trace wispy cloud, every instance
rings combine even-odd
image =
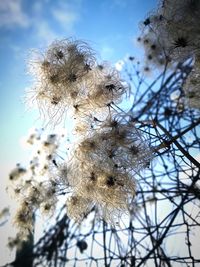
[[[78,6],[70,5],[66,2],[59,2],[59,4],[55,7],[52,10],[52,14],[55,20],[59,23],[61,27],[69,31],[72,31],[76,22],[80,19],[79,18]]]
[[[75,32],[75,27],[76,23],[80,20],[81,16],[80,16],[82,4],[82,0],[65,1],[61,0],[53,1],[55,0],[38,0],[30,1],[30,5],[23,5],[27,0],[0,0],[0,28],[13,29],[20,28],[19,34],[23,34],[22,35],[24,39],[24,30],[28,30],[29,36],[25,43],[31,40],[34,44],[42,47],[50,44],[53,40],[63,38],[68,35],[73,35]],[[9,35],[9,39],[13,37]],[[10,41],[10,47],[12,44]]]
[[[73,25],[77,20],[78,17],[76,13],[67,9],[65,10],[58,9],[54,9],[52,13],[53,13],[54,17],[61,23],[64,24],[66,23],[68,25],[73,26]]]
[[[54,40],[59,37],[57,33],[54,31],[53,31],[48,22],[48,21],[41,19],[39,21],[35,21],[34,26],[34,31],[36,35],[35,38],[39,40],[42,45],[46,45],[50,43]]]
[[[0,27],[7,27],[9,28],[16,27],[16,26],[25,28],[29,26],[30,22],[28,17],[24,12],[22,8],[22,4],[21,0],[0,0]]]
[[[80,17],[80,9],[82,0],[75,0],[71,2],[59,0],[50,5],[47,0],[42,1],[44,2],[39,1],[35,1],[32,7],[32,11],[34,15],[32,19],[32,28],[35,34],[35,38],[39,39],[41,44],[43,43],[44,45],[48,44],[54,40],[54,39],[63,38],[63,36],[73,34],[75,30],[74,29],[75,24],[79,21]]]

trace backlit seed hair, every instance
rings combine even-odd
[[[57,118],[58,113],[60,117],[66,110],[66,107],[72,105],[73,101],[77,98],[79,94],[80,86],[78,86],[93,67],[96,61],[93,50],[85,42],[71,39],[65,39],[67,40],[56,41],[52,43],[44,54],[36,54],[35,58],[29,61],[29,70],[35,79],[35,86],[26,94],[29,94],[28,98],[29,102],[36,102],[43,114],[44,112],[50,113],[51,119]]]
[[[129,212],[131,204],[135,196],[136,188],[135,174],[147,167],[153,156],[151,148],[133,122],[129,121],[129,116],[119,112],[120,108],[118,105],[129,92],[130,87],[121,77],[118,71],[109,64],[105,62],[98,64],[93,51],[85,42],[69,39],[53,42],[43,54],[38,54],[30,63],[30,71],[33,75],[35,80],[34,86],[28,93],[29,100],[36,103],[45,120],[53,124],[59,124],[68,114],[73,121],[75,137],[73,144],[66,148],[66,142],[60,151],[63,136],[59,134],[49,134],[43,135],[43,131],[34,131],[26,142],[34,146],[35,150],[29,165],[26,169],[19,165],[10,173],[13,194],[21,204],[23,199],[24,215],[21,209],[16,213],[15,222],[22,232],[28,234],[32,229],[32,217],[38,208],[43,215],[51,215],[55,212],[58,195],[66,195],[66,204],[67,216],[80,223],[91,210],[95,210],[99,217],[114,225],[116,220],[124,213]],[[60,156],[60,152],[65,156]]]
[[[146,59],[155,63],[159,63],[161,58],[166,59],[168,63],[171,62],[182,62],[190,58],[193,58],[200,55],[200,47],[199,43],[200,37],[199,23],[200,9],[200,5],[199,1],[183,0],[162,0],[159,6],[157,11],[151,14],[141,23],[143,32],[142,35],[139,39],[139,43],[143,44],[145,51]],[[156,48],[154,52],[150,50],[150,45],[152,45],[152,40],[156,40],[154,41]],[[161,47],[161,53],[155,53],[156,50],[159,51]]]
[[[101,168],[97,165],[89,164],[85,163],[82,167],[74,170],[74,179],[75,177],[75,172],[77,176],[76,182],[72,182],[73,186],[74,195],[75,197],[70,198],[66,203],[68,211],[68,215],[74,219],[78,221],[83,218],[84,215],[88,213],[88,209],[94,206],[97,212],[101,218],[107,220],[107,213],[108,215],[107,207],[113,208],[113,213],[109,212],[110,214],[110,220],[114,224],[116,214],[120,214],[129,211],[129,204],[135,196],[136,185],[133,177],[129,173],[119,169],[111,170]],[[75,206],[79,204],[76,208]]]
[[[94,133],[91,137],[85,138],[80,142],[74,152],[78,160],[92,162],[104,168],[108,168],[108,166],[123,168],[136,172],[147,166],[151,160],[152,156],[152,152],[148,145],[142,137],[141,133],[135,128],[133,124],[129,123],[122,123],[108,120],[108,122],[104,122],[99,130],[94,132]]]
[[[73,194],[70,198],[67,199],[66,204],[67,210],[67,214],[69,217],[77,222],[81,222],[88,214],[91,210],[93,206],[91,199],[87,198],[85,198],[77,194]]]
[[[51,44],[43,55],[36,56],[36,59],[30,60],[30,71],[35,79],[35,83],[32,89],[28,90],[26,98],[28,103],[35,103],[38,107],[45,120],[49,117],[50,123],[59,124],[69,108],[73,110],[75,114],[88,113],[97,108],[106,108],[111,102],[120,103],[123,97],[130,89],[128,84],[122,80],[117,70],[104,61],[101,65],[97,64],[94,52],[85,42],[68,39],[65,40],[57,41]]]

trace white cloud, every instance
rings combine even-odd
[[[67,10],[63,10],[55,9],[56,10],[52,10],[54,11],[52,12],[54,16],[59,22],[64,24],[65,23],[73,25],[77,20],[77,14],[75,12]]]
[[[44,0],[43,2],[35,1],[33,7],[32,5],[32,10],[34,13],[31,23],[33,27],[33,31],[37,40],[40,40],[40,45],[46,45],[50,44],[53,40],[63,38],[63,35],[70,34],[74,31],[74,25],[79,19],[79,13],[81,2],[81,0],[77,0],[72,5],[67,2],[63,1],[59,1],[55,2],[53,6],[48,5],[48,0]],[[48,13],[50,12],[52,16],[50,19],[46,16],[44,12],[48,8]]]
[[[12,27],[16,27],[16,26],[25,28],[29,26],[29,19],[22,9],[22,5],[21,0],[0,0],[0,27],[7,27],[11,28]]]
[[[64,28],[67,28],[67,30],[73,30],[74,24],[79,20],[79,16],[78,11],[76,11],[74,7],[71,6],[66,3],[60,3],[59,6],[53,8],[52,10],[52,14],[54,18],[58,23],[59,21],[60,26]]]
[[[34,26],[37,39],[38,39],[43,46],[43,44],[45,45],[49,44],[59,36],[51,29],[51,28],[47,21],[41,19],[36,22],[35,20]]]

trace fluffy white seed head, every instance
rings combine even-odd
[[[144,20],[142,24],[145,29],[140,39],[143,40],[143,35],[149,37],[143,41],[145,42],[147,39],[150,44],[152,40],[156,39],[157,48],[158,47],[162,48],[161,53],[154,54],[151,60],[154,63],[159,63],[161,54],[163,58],[166,58],[168,62],[186,61],[189,58],[194,57],[200,54],[200,31],[199,27],[200,5],[199,1],[183,0],[178,0],[174,1],[170,0],[164,0],[160,5],[157,11],[150,15]],[[147,60],[150,53],[149,47],[147,43],[144,44],[145,52]]]
[[[84,198],[81,196],[77,194],[75,194],[71,196],[71,197],[67,199],[66,204],[67,210],[67,214],[69,217],[77,222],[82,222],[82,221],[87,215],[91,210],[93,205],[92,201],[88,198]]]

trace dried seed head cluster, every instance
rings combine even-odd
[[[81,137],[79,142],[74,147],[70,162],[68,165],[66,181],[69,186],[73,189],[73,196],[82,199],[82,204],[85,207],[81,209],[82,213],[79,214],[79,207],[71,208],[72,202],[67,202],[68,211],[71,217],[81,220],[87,213],[88,205],[95,207],[97,212],[100,217],[105,219],[109,223],[114,224],[121,214],[130,210],[130,206],[135,196],[136,182],[134,178],[135,174],[148,165],[152,158],[152,151],[149,147],[139,131],[132,122],[126,120],[118,115],[118,119],[110,114],[106,119],[102,121],[96,117],[94,123],[94,127],[87,132]]]
[[[74,218],[78,216],[80,218],[88,214],[88,209],[91,210],[91,207],[95,207],[97,212],[100,217],[104,219],[108,222],[114,224],[115,222],[115,218],[120,216],[123,213],[129,210],[131,200],[135,197],[135,191],[136,187],[135,182],[132,176],[128,171],[121,169],[114,169],[96,165],[92,163],[86,162],[86,166],[84,162],[77,161],[76,163],[78,168],[69,170],[68,178],[73,188],[74,192],[74,196],[82,200],[82,204],[86,208],[81,208],[80,211],[82,211],[79,216],[79,206],[71,208],[72,203],[70,201],[70,207],[68,207],[69,202],[67,202],[67,209],[69,210],[69,214]]]
[[[199,25],[200,9],[200,2],[197,0],[162,0],[157,11],[151,14],[141,23],[143,33],[138,39],[139,43],[143,46],[145,51],[146,65],[152,65],[152,63],[157,66],[169,64],[173,65],[173,63],[182,62],[191,58],[195,60],[200,57],[200,29]],[[194,108],[200,108],[194,103],[198,101],[198,93],[190,93],[195,91],[191,81],[197,82],[199,80],[196,76],[197,71],[195,70],[191,74],[185,88],[187,87],[185,95],[188,100],[189,105]],[[192,95],[192,100],[190,99],[190,95]]]
[[[200,4],[198,0],[190,1],[192,0],[174,0],[176,1],[168,0],[161,0],[162,4],[160,6],[157,11],[152,14],[143,22],[144,32],[148,38],[141,37],[143,40],[144,45],[148,51],[149,47],[145,41],[149,41],[157,39],[158,48],[159,47],[163,49],[163,55],[167,56],[167,59],[173,61],[181,61],[200,54],[200,49],[199,43],[200,37],[199,20],[200,12]]]
[[[145,53],[145,68],[151,68],[148,66],[153,65],[154,65],[157,67],[161,67],[165,65],[169,60],[170,59],[167,54],[167,50],[166,52],[165,49],[157,36],[156,36],[154,31],[150,29],[147,29],[149,30],[143,32],[143,33],[137,40],[138,43],[143,46]]]
[[[15,215],[14,222],[16,226],[20,229],[20,233],[22,237],[22,239],[26,239],[26,238],[28,235],[33,229],[33,211],[32,206],[27,203],[28,202],[22,201],[24,202],[20,203],[20,207],[17,211]]]
[[[66,146],[61,141],[63,134],[49,134],[45,135],[43,131],[33,131],[25,142],[35,148],[32,159],[28,167],[24,168],[19,165],[10,173],[11,191],[20,202],[21,206],[15,217],[15,223],[23,234],[27,236],[32,227],[33,215],[38,208],[43,215],[54,213],[59,194],[67,194],[66,205],[68,216],[79,222],[94,208],[99,217],[114,225],[123,213],[131,210],[131,204],[135,196],[136,186],[135,175],[142,169],[147,167],[152,158],[152,151],[140,132],[135,126],[127,114],[121,114],[116,110],[123,97],[129,90],[129,85],[122,80],[118,72],[108,63],[97,64],[92,50],[85,42],[68,40],[54,42],[43,55],[31,63],[31,71],[35,76],[36,82],[33,91],[35,100],[37,100],[39,107],[48,112],[51,117],[60,119],[67,106],[71,109],[70,113],[75,122],[75,134],[73,147],[67,149],[67,160],[63,163],[63,157],[59,157],[59,150],[64,151],[66,159]]]
[[[81,222],[85,217],[91,210],[93,206],[93,204],[91,201],[91,199],[82,197],[82,196],[75,194],[68,198],[66,202],[68,215],[70,218],[78,222]]]
[[[10,173],[9,177],[10,185],[8,189],[11,194],[19,203],[19,207],[14,218],[14,223],[19,230],[20,236],[24,239],[28,236],[33,227],[33,216],[36,210],[40,209],[41,213],[45,215],[51,215],[55,211],[57,200],[57,196],[60,190],[59,181],[54,175],[57,169],[56,156],[58,152],[59,146],[63,138],[63,134],[49,134],[45,135],[43,131],[34,130],[26,140],[27,143],[33,145],[34,148],[32,157],[27,167],[25,168],[18,164]]]
[[[75,156],[78,160],[92,162],[100,167],[101,166],[106,169],[110,168],[123,169],[128,171],[137,172],[142,168],[148,165],[152,156],[152,151],[143,139],[140,132],[136,129],[133,123],[129,122],[124,123],[113,120],[107,119],[106,121],[101,123],[101,126],[98,131],[94,131],[94,132],[89,138],[84,138],[78,145],[74,152]]]
[[[94,52],[85,42],[69,39],[53,42],[43,55],[38,54],[29,62],[30,68],[30,73],[35,77],[35,83],[32,89],[27,92],[27,98],[28,102],[32,103],[36,102],[42,114],[49,117],[51,123],[57,124],[61,122],[62,115],[66,114],[66,110],[70,108],[78,112],[89,112],[89,111],[99,107],[106,107],[107,104],[113,101],[120,102],[123,94],[129,89],[127,84],[121,79],[116,69],[105,63],[97,64]]]

